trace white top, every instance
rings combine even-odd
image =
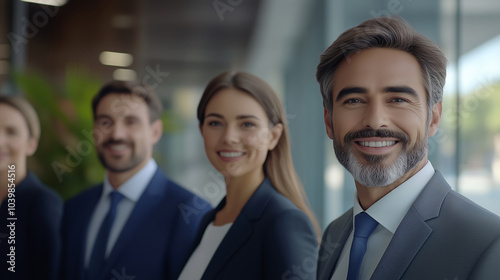
[[[136,204],[154,175],[158,167],[154,159],[150,159],[150,161],[139,171],[117,189],[118,192],[124,196],[117,206],[117,213],[111,229],[107,245],[105,256],[108,257],[124,226]],[[87,234],[87,239],[85,251],[85,267],[88,267],[90,258],[96,237],[102,222],[109,211],[110,203],[109,194],[114,190],[109,181],[107,173],[104,179],[102,194],[91,217]]]
[[[428,161],[426,165],[418,172],[379,200],[365,211],[374,219],[379,223],[367,241],[367,249],[360,269],[359,280],[367,280],[371,277],[388,246],[396,230],[409,209],[435,172],[432,164]],[[345,280],[347,276],[349,261],[349,255],[353,239],[354,227],[353,223],[353,229],[348,238],[343,248],[333,275],[331,280]],[[353,216],[353,221],[356,215],[364,211],[357,200],[357,192],[354,199]]]
[[[207,227],[201,240],[199,244],[195,250],[186,264],[178,280],[194,280],[201,279],[208,265],[220,244],[232,225],[232,222],[221,226],[214,226],[212,221]]]

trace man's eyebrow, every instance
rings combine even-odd
[[[139,120],[141,118],[135,114],[129,114],[122,116],[120,116],[114,119],[112,116],[104,113],[105,114],[100,114],[95,116],[95,120],[105,119],[116,120],[131,119],[135,119]]]
[[[138,119],[139,121],[140,117],[139,116],[132,114],[130,114],[125,116],[122,118],[131,119]]]
[[[336,101],[338,101],[342,99],[345,96],[349,94],[356,93],[367,93],[367,89],[366,88],[358,87],[348,87],[346,88],[342,88],[344,89],[340,90],[336,98]]]
[[[346,95],[354,93],[366,93],[369,91],[365,88],[359,87],[349,87],[342,89],[338,94],[335,101],[338,101],[345,97]],[[406,93],[410,94],[414,96],[418,96],[416,91],[412,88],[408,86],[390,86],[385,88],[384,87],[383,92],[393,92]]]
[[[111,118],[109,115],[105,114],[98,114],[100,115],[96,115],[95,118],[95,119],[110,118]]]
[[[391,86],[384,88],[383,92],[392,92],[407,93],[416,96],[418,96],[416,91],[412,88],[407,86]]]

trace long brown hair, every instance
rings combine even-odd
[[[246,93],[253,97],[262,107],[266,113],[269,119],[271,127],[280,124],[284,127],[280,138],[275,148],[268,152],[264,167],[265,174],[271,181],[275,189],[280,193],[286,197],[308,216],[314,226],[318,239],[321,234],[319,225],[310,207],[302,185],[293,165],[290,149],[288,129],[286,122],[286,116],[280,100],[272,88],[265,82],[259,78],[251,74],[243,72],[232,72],[228,71],[221,74],[211,80],[205,89],[198,106],[197,115],[199,121],[199,125],[202,126],[205,119],[205,111],[208,103],[215,94],[221,90],[227,88],[233,88]]]

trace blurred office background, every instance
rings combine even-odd
[[[196,106],[204,87],[211,78],[228,69],[245,70],[260,76],[274,87],[284,102],[291,133],[294,162],[313,208],[323,227],[350,207],[354,198],[354,184],[352,178],[336,160],[330,139],[325,134],[322,103],[315,73],[319,56],[342,31],[375,16],[399,15],[443,48],[449,61],[443,114],[439,133],[429,141],[430,150],[429,157],[435,168],[441,171],[453,188],[500,216],[500,82],[500,3],[495,0],[344,0],[106,0],[38,0],[45,4],[24,2],[17,0],[0,0],[0,89],[2,94],[26,95],[33,102],[43,121],[42,144],[29,166],[46,182],[67,198],[89,185],[102,180],[102,169],[96,158],[91,142],[92,137],[90,99],[101,84],[112,79],[137,79],[153,87],[160,96],[167,111],[165,115],[165,133],[155,152],[155,157],[163,170],[173,179],[216,204],[225,195],[222,180],[206,159],[196,119]]]

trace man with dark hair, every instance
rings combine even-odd
[[[321,56],[317,72],[324,104],[324,120],[328,136],[333,140],[335,153],[339,161],[354,177],[357,192],[353,207],[329,225],[324,234],[318,261],[318,279],[377,279],[381,280],[398,279],[498,279],[500,275],[500,218],[452,190],[439,172],[434,170],[427,158],[428,148],[427,141],[437,130],[441,119],[443,90],[446,74],[446,59],[441,50],[429,39],[414,31],[410,25],[400,18],[374,18],[344,32]]]
[[[169,180],[158,167],[152,156],[153,146],[160,140],[163,125],[161,119],[162,105],[155,93],[143,85],[135,85],[123,82],[111,82],[103,87],[94,98],[92,104],[94,123],[93,133],[98,156],[106,171],[104,182],[80,194],[66,203],[63,224],[63,279],[95,280],[124,279],[129,276],[138,279],[177,279],[202,217],[211,207],[207,202]]]

